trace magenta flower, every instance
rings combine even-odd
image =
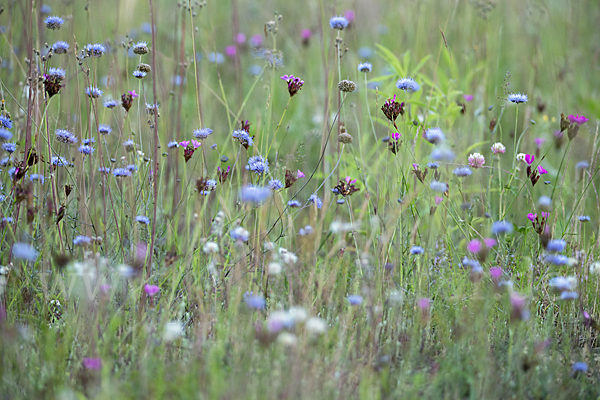
[[[194,148],[195,149],[197,149],[200,145],[201,147],[201,143],[199,141],[193,140],[191,141]]]
[[[418,170],[419,168],[419,164],[413,163],[412,165],[415,170]]]
[[[485,246],[489,248],[494,248],[492,247],[496,246],[497,242],[495,239],[491,238],[485,238],[484,240]]]
[[[426,298],[420,298],[417,303],[417,305],[420,309],[424,311],[428,311],[430,306],[430,300]]]
[[[93,358],[85,357],[82,362],[83,366],[85,369],[94,370],[98,370],[100,369],[102,365],[101,360],[100,358]]]
[[[490,275],[493,280],[499,280],[503,273],[503,269],[498,266],[490,268]]]
[[[160,289],[159,286],[146,284],[144,287],[144,290],[147,295],[148,293],[148,296],[153,296],[158,293]]]
[[[542,218],[548,218],[549,216],[549,212],[542,212]]]
[[[234,45],[230,45],[225,47],[225,54],[230,57],[232,57],[232,58],[236,56],[237,50],[235,46]]]
[[[246,36],[242,33],[238,33],[236,37],[236,42],[241,45],[245,43],[246,41]]]
[[[467,250],[472,253],[479,253],[482,249],[482,243],[478,240],[475,239],[475,240],[470,241],[467,245]]]
[[[443,200],[443,198],[438,196],[435,197],[435,202],[436,206],[439,206]]]
[[[301,32],[301,38],[305,40],[309,39],[311,37],[312,33],[310,29],[303,29]]]
[[[189,145],[190,141],[183,141],[179,143],[181,147],[182,146],[184,148],[185,148]]]
[[[543,143],[545,143],[546,140],[542,138],[535,138],[534,140],[538,148],[540,148],[541,147]]]
[[[302,171],[298,170],[297,173],[297,179],[305,177],[305,175]]]
[[[568,116],[568,117],[571,122],[571,123],[575,123],[579,125],[581,125],[589,120],[587,118],[583,116],[575,115],[577,116],[571,115]]]
[[[540,175],[545,174],[549,173],[548,172],[548,171],[544,169],[540,164],[538,167],[538,171]]]
[[[352,178],[348,176],[345,179],[347,184],[352,184],[356,182],[356,179],[352,180]]]
[[[250,45],[254,47],[259,47],[262,45],[263,41],[263,39],[261,35],[259,34],[255,34],[257,35],[252,36],[249,41]]]
[[[525,162],[529,165],[530,165],[534,162],[535,158],[535,156],[527,154],[525,156]]]
[[[131,90],[133,91],[128,91],[129,94],[134,98],[138,97],[140,95],[136,94],[135,90]]]
[[[109,284],[103,284],[100,286],[100,290],[104,293],[108,293],[110,290],[112,286]]]
[[[304,81],[299,78],[292,75],[286,75],[288,74],[281,76],[281,79],[287,82],[288,86],[288,90],[290,97],[293,97],[302,87],[304,83]]]
[[[397,141],[397,139],[398,141],[401,135],[400,133],[396,132],[395,134],[394,132],[391,136],[391,138]]]
[[[472,101],[474,97],[473,95],[469,95],[465,94],[464,96],[463,94],[463,99],[467,102],[468,102]]]
[[[352,10],[346,10],[344,13],[344,17],[350,22],[352,22],[355,18],[355,12]]]
[[[532,222],[534,222],[537,217],[537,214],[531,213],[530,212],[527,216],[528,219]]]

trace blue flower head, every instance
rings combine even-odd
[[[522,103],[527,103],[528,101],[528,96],[524,94],[520,93],[513,93],[508,96],[508,100],[513,103],[517,104]]]
[[[301,203],[297,200],[291,200],[289,201],[288,202],[288,207],[296,208],[301,206]]]
[[[242,202],[249,202],[259,204],[263,202],[270,196],[271,192],[270,188],[264,187],[247,186],[242,188],[241,193],[241,198]]]
[[[200,129],[195,129],[193,133],[194,137],[195,137],[201,140],[206,139],[209,135],[213,133],[213,130],[208,128],[202,128]]]
[[[66,158],[65,158],[61,156],[53,156],[51,159],[51,164],[55,166],[63,166],[61,167],[69,166],[71,165]]]
[[[62,143],[69,144],[74,144],[78,142],[78,138],[75,136],[69,131],[65,129],[57,129],[55,132],[55,136],[56,140]]]
[[[357,306],[362,304],[363,300],[362,296],[358,295],[349,295],[347,298],[348,301],[351,306]]]
[[[60,68],[50,68],[48,71],[47,76],[56,80],[61,80],[66,78],[66,71]]]
[[[16,151],[17,147],[16,143],[3,143],[2,145],[2,149],[9,153],[13,153]]]
[[[437,146],[432,152],[430,157],[434,160],[439,161],[452,161],[454,160],[455,156],[454,152],[450,149],[446,147],[441,147]]]
[[[420,86],[415,80],[410,77],[405,77],[397,81],[396,86],[398,89],[403,90],[407,92],[416,92],[420,90]]]
[[[112,129],[110,125],[102,124],[101,123],[98,127],[98,132],[103,135],[106,135],[111,133]]]
[[[104,102],[103,106],[106,108],[112,109],[113,108],[119,105],[119,104],[120,103],[115,100],[111,99]]]
[[[136,221],[141,224],[148,225],[149,225],[150,221],[148,217],[140,215],[138,216],[136,216]]]
[[[219,64],[223,63],[225,60],[225,58],[223,54],[219,52],[213,52],[209,53],[207,58],[209,62]]]
[[[553,254],[549,254],[551,255],[546,256],[545,260],[547,263],[559,266],[567,265],[568,263],[568,257],[567,257],[563,255]]]
[[[249,159],[247,164],[246,169],[253,172],[257,174],[263,174],[269,172],[269,166],[268,159],[266,159],[261,156],[254,156]]]
[[[507,221],[495,221],[492,226],[491,230],[492,234],[498,235],[509,234],[513,232],[513,224]]]
[[[566,242],[563,240],[550,240],[546,246],[546,251],[550,252],[551,253],[558,253],[563,252],[566,246]]]
[[[58,41],[52,45],[52,49],[54,54],[66,54],[69,48],[70,47],[68,43],[63,41]]]
[[[52,30],[56,30],[60,29],[65,20],[57,16],[48,16],[44,21],[45,24],[47,28]]]
[[[134,77],[140,79],[144,78],[147,74],[146,72],[138,70],[134,70],[132,74],[133,74]]]
[[[427,167],[434,170],[438,168],[440,164],[437,162],[429,162],[427,165]]]
[[[81,145],[78,149],[79,152],[85,155],[90,155],[94,152],[94,148],[88,145]]]
[[[342,30],[346,28],[348,26],[349,22],[345,17],[341,16],[333,16],[330,20],[329,24],[332,29]]]
[[[0,127],[8,129],[11,129],[13,126],[13,124],[11,120],[7,117],[3,115],[0,115]]]
[[[310,204],[315,204],[318,209],[322,208],[323,204],[323,203],[322,199],[317,196],[316,194],[313,194],[309,197],[308,202]]]
[[[73,239],[73,243],[75,246],[86,245],[90,244],[91,242],[91,238],[87,236],[78,236]]]
[[[85,138],[87,139],[83,139],[82,142],[85,145],[90,145],[94,143],[95,143],[95,139],[93,138]]]
[[[264,309],[266,305],[266,301],[265,298],[259,295],[253,295],[252,292],[246,292],[244,295],[244,300],[247,306],[251,308],[259,310]]]
[[[241,130],[237,130],[235,131],[234,131],[232,136],[240,141],[241,144],[247,147],[253,146],[253,140],[251,136],[245,131]]]
[[[168,148],[170,149],[174,148],[178,148],[179,147],[179,143],[176,141],[170,141],[167,145]]]
[[[105,174],[109,174],[110,172],[110,168],[104,167],[99,167],[98,170],[100,173]]]
[[[0,140],[10,140],[12,137],[12,133],[6,129],[4,128],[0,128]]]
[[[420,246],[412,246],[410,250],[410,254],[415,255],[420,255],[424,253],[424,249]]]
[[[38,181],[42,184],[44,184],[45,179],[43,175],[37,174],[31,174],[30,179],[31,182],[35,182]]]
[[[128,169],[124,168],[117,168],[113,170],[113,175],[116,177],[128,177],[132,175],[130,171]]]
[[[469,176],[472,174],[472,170],[467,166],[461,166],[463,167],[459,167],[453,170],[453,174],[461,178]]]
[[[283,188],[284,186],[284,185],[280,180],[276,179],[271,179],[268,184],[268,187],[272,189],[273,190],[279,190]]]
[[[104,45],[100,44],[96,43],[98,44],[88,44],[85,46],[85,50],[88,56],[95,57],[101,57],[106,51],[106,49]]]
[[[97,98],[101,96],[102,96],[103,93],[102,90],[92,86],[85,88],[85,93],[91,98]]]
[[[434,191],[438,192],[443,193],[448,189],[448,187],[447,183],[441,182],[434,180],[430,182],[430,188]]]
[[[579,219],[579,221],[584,222],[588,222],[590,221],[590,217],[586,215],[582,215],[578,217]]]
[[[368,73],[372,71],[372,64],[369,62],[365,62],[363,63],[359,63],[358,66],[358,71],[361,72]]]

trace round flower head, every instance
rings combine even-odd
[[[240,141],[241,144],[248,147],[253,146],[253,138],[245,131],[241,130],[237,130],[233,132],[232,136]]]
[[[525,163],[527,162],[526,159],[527,154],[523,153],[518,153],[516,156],[516,158],[517,160],[522,162]]]
[[[341,30],[345,29],[348,25],[349,23],[348,19],[342,16],[335,16],[330,19],[329,23],[331,28],[334,29]]]
[[[448,188],[448,187],[447,183],[441,182],[434,180],[430,182],[430,188],[435,191],[438,192],[442,193],[446,191]]]
[[[308,200],[308,204],[315,204],[318,209],[322,208],[323,203],[322,199],[317,196],[316,194],[312,194],[309,198]]]
[[[434,170],[438,168],[440,164],[437,162],[428,162],[427,167]]]
[[[148,49],[147,42],[145,42],[141,41],[133,45],[132,50],[134,54],[142,55],[148,53]]]
[[[469,176],[472,174],[472,170],[469,167],[465,166],[461,166],[463,167],[459,167],[453,170],[453,174],[461,178]]]
[[[297,200],[290,200],[288,203],[288,207],[294,208],[302,206],[301,205],[301,203]]]
[[[493,223],[492,227],[491,232],[496,235],[509,234],[513,232],[513,227],[512,223],[505,221],[497,221]]]
[[[103,105],[106,109],[107,108],[111,109],[119,105],[119,104],[120,103],[115,100],[111,99],[104,102]]]
[[[580,170],[581,169],[585,169],[589,168],[589,162],[584,160],[579,162],[576,165],[576,169]]]
[[[474,153],[469,155],[468,160],[469,165],[475,169],[480,168],[485,164],[485,159],[483,155],[479,153]]]
[[[45,179],[43,175],[37,174],[32,174],[30,177],[30,181],[33,182],[39,182],[42,184],[44,184]]]
[[[174,148],[178,148],[179,147],[179,143],[176,141],[170,141],[167,145],[168,148],[170,149]]]
[[[590,221],[590,217],[586,215],[583,215],[578,217],[579,219],[579,221],[584,222],[588,222]]]
[[[455,157],[455,156],[454,152],[450,149],[444,146],[438,146],[433,150],[431,154],[431,158],[437,161],[453,161]]]
[[[358,71],[361,72],[368,73],[372,71],[372,64],[368,62],[363,62],[365,63],[359,63],[358,66]]]
[[[246,167],[247,170],[254,172],[257,174],[269,173],[269,166],[268,159],[266,159],[260,156],[252,156],[248,161],[248,163]]]
[[[445,136],[440,128],[430,128],[426,130],[425,131],[423,135],[423,136],[428,142],[433,144],[437,144],[445,140]]]
[[[132,175],[132,174],[128,169],[124,168],[117,168],[113,170],[113,175],[116,177],[128,177]]]
[[[498,142],[495,142],[491,147],[493,154],[501,154],[505,153],[506,149],[504,145],[502,143]]]
[[[2,145],[2,149],[9,153],[13,153],[16,151],[17,147],[18,146],[14,143],[3,143]]]
[[[112,129],[110,125],[102,124],[101,123],[98,127],[98,132],[103,135],[106,135],[111,133]]]
[[[70,131],[63,129],[57,129],[55,132],[55,137],[57,141],[67,144],[74,144],[78,142],[78,138],[71,133]]]
[[[101,57],[106,51],[106,49],[104,45],[100,44],[87,44],[84,48],[87,54],[87,56],[96,57]]]
[[[269,197],[271,193],[271,189],[267,187],[244,186],[241,191],[241,198],[242,202],[248,202],[252,203],[259,204],[265,201]]]
[[[148,217],[140,215],[138,216],[136,216],[136,221],[141,224],[145,225],[149,225],[150,221]]]
[[[347,298],[348,301],[351,306],[357,306],[362,304],[363,300],[362,296],[358,295],[349,295]]]
[[[206,139],[209,135],[213,133],[213,130],[208,128],[203,128],[199,129],[195,129],[193,133],[194,137],[201,140]]]
[[[546,246],[546,251],[553,253],[558,253],[564,251],[564,250],[566,246],[566,242],[563,240],[550,240]]]
[[[52,49],[55,55],[56,54],[66,54],[68,51],[69,47],[70,47],[68,43],[63,41],[58,41],[52,45]]]
[[[78,148],[78,150],[79,152],[85,155],[90,155],[94,152],[94,148],[88,145],[83,145]]]
[[[135,149],[135,142],[134,144],[133,140],[128,140],[123,143],[123,145],[124,147],[127,152],[133,152]]]
[[[416,92],[420,90],[420,86],[415,80],[410,77],[405,77],[397,81],[396,86],[398,89],[403,90],[407,92]]]
[[[424,249],[420,246],[412,246],[410,250],[410,254],[415,255],[420,255],[424,253]]]
[[[87,236],[78,236],[73,239],[73,244],[76,246],[80,246],[87,245],[91,243],[91,238]]]
[[[266,301],[264,297],[259,295],[253,295],[252,292],[246,292],[244,295],[244,300],[247,306],[251,308],[259,310],[264,309],[266,305]]]
[[[95,87],[91,86],[85,88],[85,93],[91,98],[99,98],[104,93],[99,89]]]
[[[135,78],[141,79],[145,77],[147,74],[148,73],[138,70],[134,70],[132,74]]]
[[[233,240],[244,242],[248,241],[249,237],[249,233],[247,230],[240,226],[238,226],[229,232],[230,236]]]
[[[508,96],[508,100],[513,103],[517,104],[522,103],[527,103],[528,101],[528,96],[524,94],[518,93],[513,93]]]
[[[0,115],[0,127],[8,129],[12,129],[13,124],[11,120],[7,117],[3,115]]]
[[[63,167],[72,165],[63,157],[61,156],[53,156],[51,159],[51,164],[55,166],[63,166]]]
[[[284,184],[280,181],[282,180],[275,179],[271,179],[268,184],[268,187],[272,189],[273,190],[279,190],[283,188],[284,186]]]
[[[346,93],[354,92],[356,89],[356,84],[353,82],[349,80],[343,80],[339,82],[338,87],[339,90]]]
[[[59,68],[50,68],[47,74],[46,74],[48,78],[51,78],[55,80],[59,80],[65,79],[66,75],[66,73],[63,69]]]
[[[48,16],[44,21],[45,24],[47,28],[52,30],[56,30],[60,29],[65,20],[57,16]]]
[[[144,290],[147,295],[148,293],[148,296],[153,296],[157,294],[160,290],[159,286],[155,285],[146,284],[144,287]]]

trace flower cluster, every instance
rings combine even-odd
[[[302,87],[304,83],[304,81],[299,78],[292,75],[284,75],[280,78],[288,83],[288,90],[290,97],[293,97]]]
[[[336,194],[340,194],[345,197],[351,195],[361,189],[355,187],[353,183],[356,183],[356,179],[352,180],[352,178],[348,176],[344,180],[340,180],[338,184],[331,190]]]
[[[399,103],[396,100],[396,95],[394,95],[393,99],[388,99],[384,104],[381,109],[386,117],[391,121],[396,129],[399,129],[396,125],[396,120],[399,115],[404,115],[404,108],[405,102]]]

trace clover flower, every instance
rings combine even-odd
[[[498,142],[495,142],[491,147],[493,154],[501,154],[505,153],[506,149],[504,145],[502,143]]]
[[[469,165],[475,169],[480,168],[485,164],[485,159],[483,155],[479,153],[473,153],[469,155],[468,160]]]

